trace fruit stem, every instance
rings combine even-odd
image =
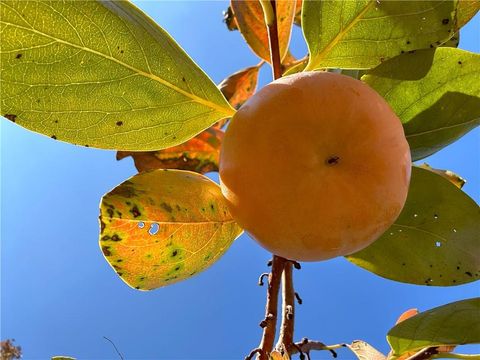
[[[279,351],[283,349],[286,353],[290,354],[293,346],[295,306],[295,292],[293,282],[293,263],[290,261],[286,261],[282,277],[282,320],[279,338],[276,347]]]
[[[270,53],[271,64],[272,66],[273,78],[276,79],[280,78],[282,76],[281,61],[279,43],[277,23],[276,4],[276,0],[263,0],[261,2],[264,13],[265,19],[267,26],[269,39]]]
[[[271,271],[268,277],[268,285],[266,306],[265,315],[265,325],[263,332],[262,339],[259,348],[260,350],[258,358],[260,360],[268,360],[271,351],[273,347],[276,331],[278,299],[279,289],[283,271],[286,263],[285,259],[274,255],[273,258]]]

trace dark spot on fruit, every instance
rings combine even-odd
[[[110,256],[111,254],[110,249],[109,251],[110,247],[108,246],[102,246],[102,251],[105,256]]]
[[[446,18],[442,20],[442,24],[447,25],[449,23],[449,19],[447,18]]]
[[[20,59],[22,56],[21,52],[20,54],[19,52],[15,57],[16,59]]]
[[[134,217],[135,218],[139,217],[141,214],[137,206],[135,204],[130,210],[130,211]]]
[[[172,208],[170,205],[164,202],[163,201],[160,205],[164,210],[170,213],[171,213],[173,209]]]
[[[461,65],[462,65],[462,61],[458,61],[458,64]]]
[[[121,241],[122,239],[117,235],[119,234],[115,234],[111,237],[111,241],[115,241],[115,242],[117,241]]]
[[[331,156],[327,158],[325,162],[326,162],[326,164],[331,166],[335,165],[339,163],[340,157],[336,156]]]
[[[117,121],[116,124],[118,126],[122,126],[123,124],[123,122],[121,121]]]
[[[472,273],[468,271],[464,273],[470,277],[473,277]]]
[[[56,135],[52,135],[51,138],[55,140],[57,139]]]

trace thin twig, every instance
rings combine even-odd
[[[125,360],[124,359],[122,355],[117,348],[115,344],[112,340],[105,336],[103,336],[103,338],[110,342],[113,346],[114,348],[121,360]]]
[[[452,353],[442,352],[431,356],[431,359],[442,358],[465,359],[463,360],[480,360],[480,354],[464,354]]]
[[[263,286],[264,284],[264,277],[268,277],[269,275],[269,273],[263,273],[259,276],[258,283],[259,286]]]
[[[296,291],[295,294],[294,294],[297,301],[299,305],[302,305],[303,301],[302,299]]]
[[[268,278],[268,283],[267,298],[265,314],[265,326],[263,330],[262,339],[259,348],[263,351],[259,353],[258,360],[268,360],[268,355],[273,347],[276,332],[278,297],[281,277],[285,264],[286,260],[278,256],[274,256],[272,262],[272,268]]]
[[[279,338],[276,346],[277,350],[283,347],[290,355],[293,344],[295,309],[295,293],[293,283],[293,265],[291,261],[287,261],[285,265],[282,277],[282,321]]]
[[[299,270],[301,269],[301,265],[300,263],[296,261],[290,260],[290,261],[293,265],[295,268],[295,269]]]
[[[266,1],[262,1],[262,6],[265,14],[265,18],[267,26],[269,39],[271,64],[272,66],[273,78],[276,79],[280,78],[282,75],[282,71],[280,50],[277,23],[276,0],[270,0],[270,6],[267,5],[268,0]]]
[[[297,347],[301,349],[303,353],[309,354],[310,351],[315,350],[326,350],[330,352],[335,359],[337,356],[337,353],[333,350],[339,348],[346,347],[346,344],[340,344],[330,345],[328,346],[323,343],[319,341],[311,341],[306,338],[305,338],[301,340],[303,341],[297,342],[295,344],[296,346],[291,348],[291,354],[294,354],[298,352]]]

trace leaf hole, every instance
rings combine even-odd
[[[138,228],[144,228],[145,227],[145,223],[143,222],[139,222],[138,224]]]
[[[442,245],[440,241],[436,241],[435,244],[436,247],[441,247],[441,245]]]
[[[151,234],[152,236],[157,234],[159,230],[159,224],[157,223],[152,223],[148,232],[149,232],[150,236]]]

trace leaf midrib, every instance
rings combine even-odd
[[[323,50],[316,56],[315,55],[315,60],[308,64],[305,70],[311,70],[316,68],[321,62],[324,58],[331,50],[350,30],[365,14],[369,10],[376,0],[371,0],[350,22],[346,27],[340,30],[337,34]],[[310,57],[311,59],[314,57]]]
[[[152,80],[156,81],[169,88],[191,99],[200,104],[218,111],[228,116],[233,115],[235,111],[231,108],[226,107],[222,107],[212,102],[197,96],[182,89],[152,73],[148,73],[108,55],[90,48],[78,45],[55,37],[44,33],[35,29],[22,26],[4,21],[0,21],[0,23],[28,31],[50,39],[62,44],[78,49],[94,54],[116,63],[136,73]]]

